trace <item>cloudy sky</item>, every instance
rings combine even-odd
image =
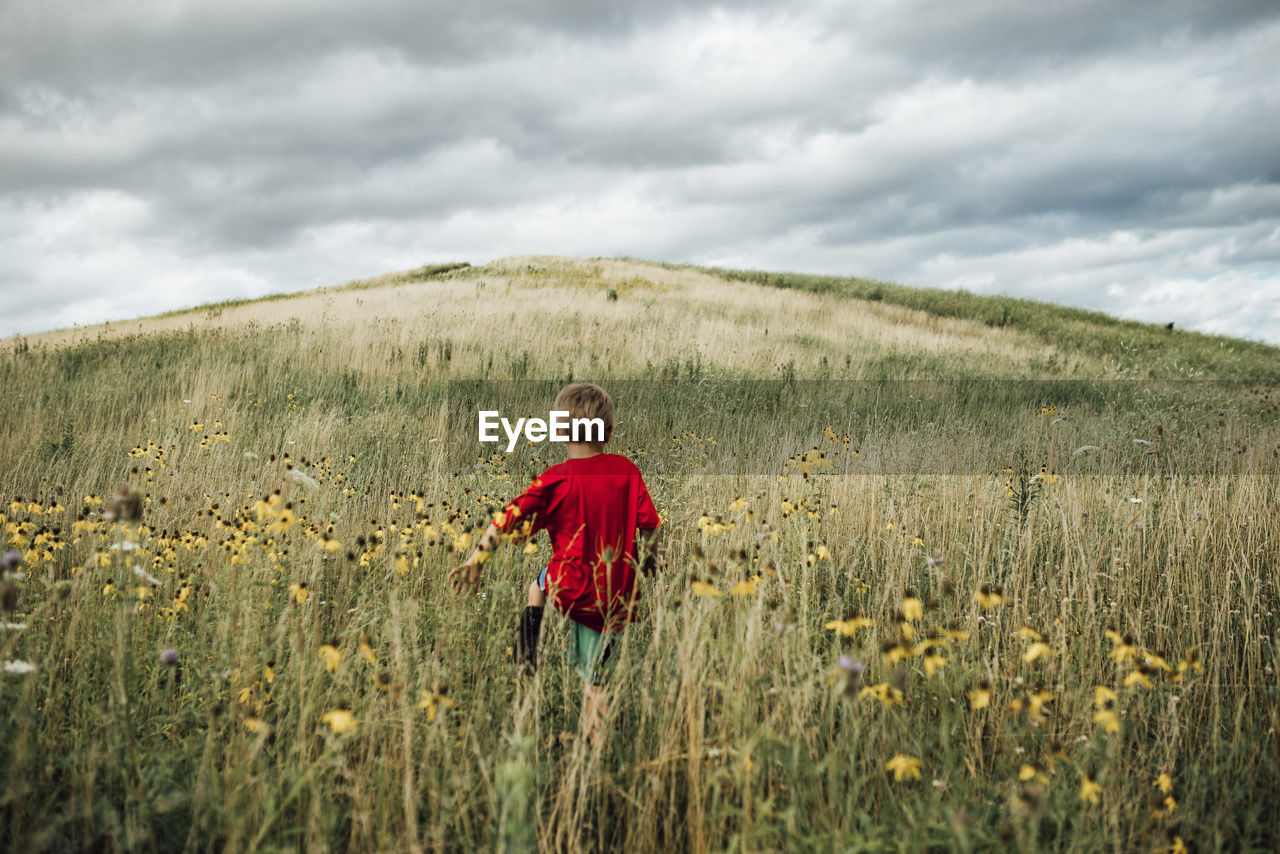
[[[485,261],[515,253],[603,255],[850,275],[1051,300],[1147,320],[1280,343],[1280,7],[1272,0],[1029,3],[1024,0],[800,0],[786,4],[603,0],[480,0],[468,3],[379,0],[0,0],[0,335],[99,322],[215,300],[325,285],[443,260]]]

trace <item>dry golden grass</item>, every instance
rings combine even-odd
[[[888,305],[728,281],[702,273],[637,262],[609,260],[582,262],[548,256],[511,257],[423,282],[406,282],[407,274],[395,274],[264,302],[200,309],[153,318],[32,335],[22,339],[32,347],[53,347],[189,329],[236,329],[291,324],[340,336],[350,344],[332,355],[329,366],[340,369],[337,359],[355,357],[353,368],[376,373],[394,348],[415,348],[424,336],[445,331],[458,344],[475,343],[475,351],[491,352],[496,334],[530,351],[540,365],[557,364],[596,369],[586,354],[594,354],[607,370],[700,357],[707,367],[762,375],[800,357],[809,362],[799,367],[816,370],[822,358],[855,366],[899,355],[1002,365],[1015,376],[1031,376],[1034,365],[1069,364],[1085,375],[1098,375],[1101,365],[1082,354],[1067,356],[1023,333]],[[622,297],[615,302],[604,298],[611,289]],[[464,362],[454,369],[475,367]]]

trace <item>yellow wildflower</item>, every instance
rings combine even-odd
[[[852,638],[859,629],[870,628],[873,626],[873,621],[868,618],[855,615],[843,620],[839,620],[829,621],[824,624],[824,628]]]
[[[338,668],[343,658],[343,654],[337,648],[335,643],[328,643],[321,646],[318,651],[318,656],[324,663],[326,670],[333,672]]]
[[[1009,709],[1016,713],[1025,711],[1034,722],[1040,723],[1045,720],[1044,706],[1053,701],[1052,694],[1046,690],[1042,689],[1035,692],[1028,692],[1025,696],[1017,698],[1009,703]]]
[[[892,666],[903,660],[911,657],[911,649],[901,644],[889,642],[882,647],[882,658],[887,665]]]
[[[1197,651],[1193,647],[1177,665],[1177,673],[1173,676],[1171,681],[1176,682],[1182,682],[1188,672],[1202,672],[1202,666],[1199,660]]]
[[[977,686],[968,692],[971,708],[977,710],[985,708],[989,706],[991,701],[992,695],[990,682],[986,679],[981,679]]]
[[[945,648],[950,645],[948,640],[936,634],[932,633],[913,648],[912,655],[917,657],[925,655],[932,649],[940,650]]]
[[[724,596],[721,592],[715,588],[715,586],[709,583],[701,581],[694,581],[692,584],[693,593],[698,596],[704,596],[714,598]]]
[[[975,594],[975,598],[979,605],[985,610],[991,610],[1001,605],[1004,601],[1002,588],[984,583]]]
[[[897,705],[903,705],[903,695],[901,690],[885,682],[863,687],[859,693],[860,697],[871,697],[878,700],[886,706]]]
[[[1052,694],[1046,690],[1043,689],[1027,695],[1027,710],[1029,715],[1033,718],[1042,718],[1044,714],[1043,710],[1043,706],[1053,701]]]
[[[901,608],[902,614],[905,620],[909,622],[914,622],[920,620],[923,616],[923,604],[919,598],[910,590],[906,590],[904,596]]]
[[[454,701],[446,696],[442,689],[435,692],[429,692],[424,689],[420,691],[419,700],[415,707],[427,710],[428,722],[434,722],[440,709],[454,708]]]
[[[1106,733],[1111,734],[1119,733],[1120,727],[1120,723],[1119,718],[1115,711],[1110,706],[1099,709],[1093,714],[1093,723],[1101,725]]]
[[[1120,635],[1116,630],[1107,630],[1106,637],[1112,641],[1114,647],[1108,656],[1118,663],[1133,661],[1137,654],[1137,650],[1130,637]]]
[[[1088,802],[1095,805],[1099,803],[1100,799],[1101,787],[1087,775],[1082,775],[1081,782],[1080,793],[1079,797],[1082,802]]]
[[[339,708],[330,711],[321,716],[321,721],[329,726],[334,734],[339,735],[356,730],[358,722],[352,713],[348,709]]]
[[[1130,687],[1134,685],[1140,685],[1144,688],[1149,689],[1153,687],[1150,675],[1153,671],[1149,670],[1145,666],[1141,666],[1127,675],[1123,682],[1124,687]]]
[[[1037,641],[1031,644],[1024,653],[1023,658],[1024,662],[1031,663],[1044,656],[1051,656],[1055,653],[1050,646],[1042,642]]]
[[[285,507],[275,519],[266,526],[266,532],[273,535],[277,535],[287,533],[293,526],[296,522],[296,517],[292,509]]]
[[[894,780],[900,782],[906,780],[922,780],[921,763],[919,759],[903,754],[895,754],[886,764],[886,769],[893,773]]]
[[[362,634],[358,644],[359,651],[365,660],[370,664],[376,666],[377,662],[376,656],[372,648],[371,640],[368,634]]]
[[[266,722],[255,716],[245,717],[242,722],[247,729],[260,736],[265,736],[269,734],[271,728]]]

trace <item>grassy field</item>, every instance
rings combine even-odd
[[[875,297],[839,280],[540,257],[412,271],[322,291],[9,341],[0,354],[0,514],[15,566],[0,592],[0,825],[12,850],[449,850],[940,851],[946,850],[1271,851],[1280,846],[1280,700],[1276,606],[1280,582],[1280,350],[1039,306],[957,297],[954,310],[890,285]],[[553,446],[522,447],[510,455],[476,441],[476,408],[542,416],[562,383],[589,378],[611,389],[619,410],[614,449],[638,461],[665,523],[669,570],[644,584],[641,619],[622,639],[608,745],[593,751],[579,732],[580,685],[561,657],[566,626],[549,618],[537,677],[519,677],[509,656],[524,589],[547,558],[547,541],[505,547],[487,567],[479,596],[457,599],[443,578],[494,510],[557,456]],[[120,485],[140,495],[140,521],[106,518]]]

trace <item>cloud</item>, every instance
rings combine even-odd
[[[849,274],[1053,300],[1160,322],[1280,342],[1276,303],[1280,269],[1280,169],[1272,142],[1280,135],[1280,92],[1268,84],[1280,45],[1280,14],[1270,2],[1114,4],[1093,0],[1065,4],[905,2],[711,5],[691,2],[400,3],[106,2],[90,5],[59,1],[0,7],[0,334],[142,314],[200,302],[325,284],[443,259],[483,260],[516,252],[613,255]]]

